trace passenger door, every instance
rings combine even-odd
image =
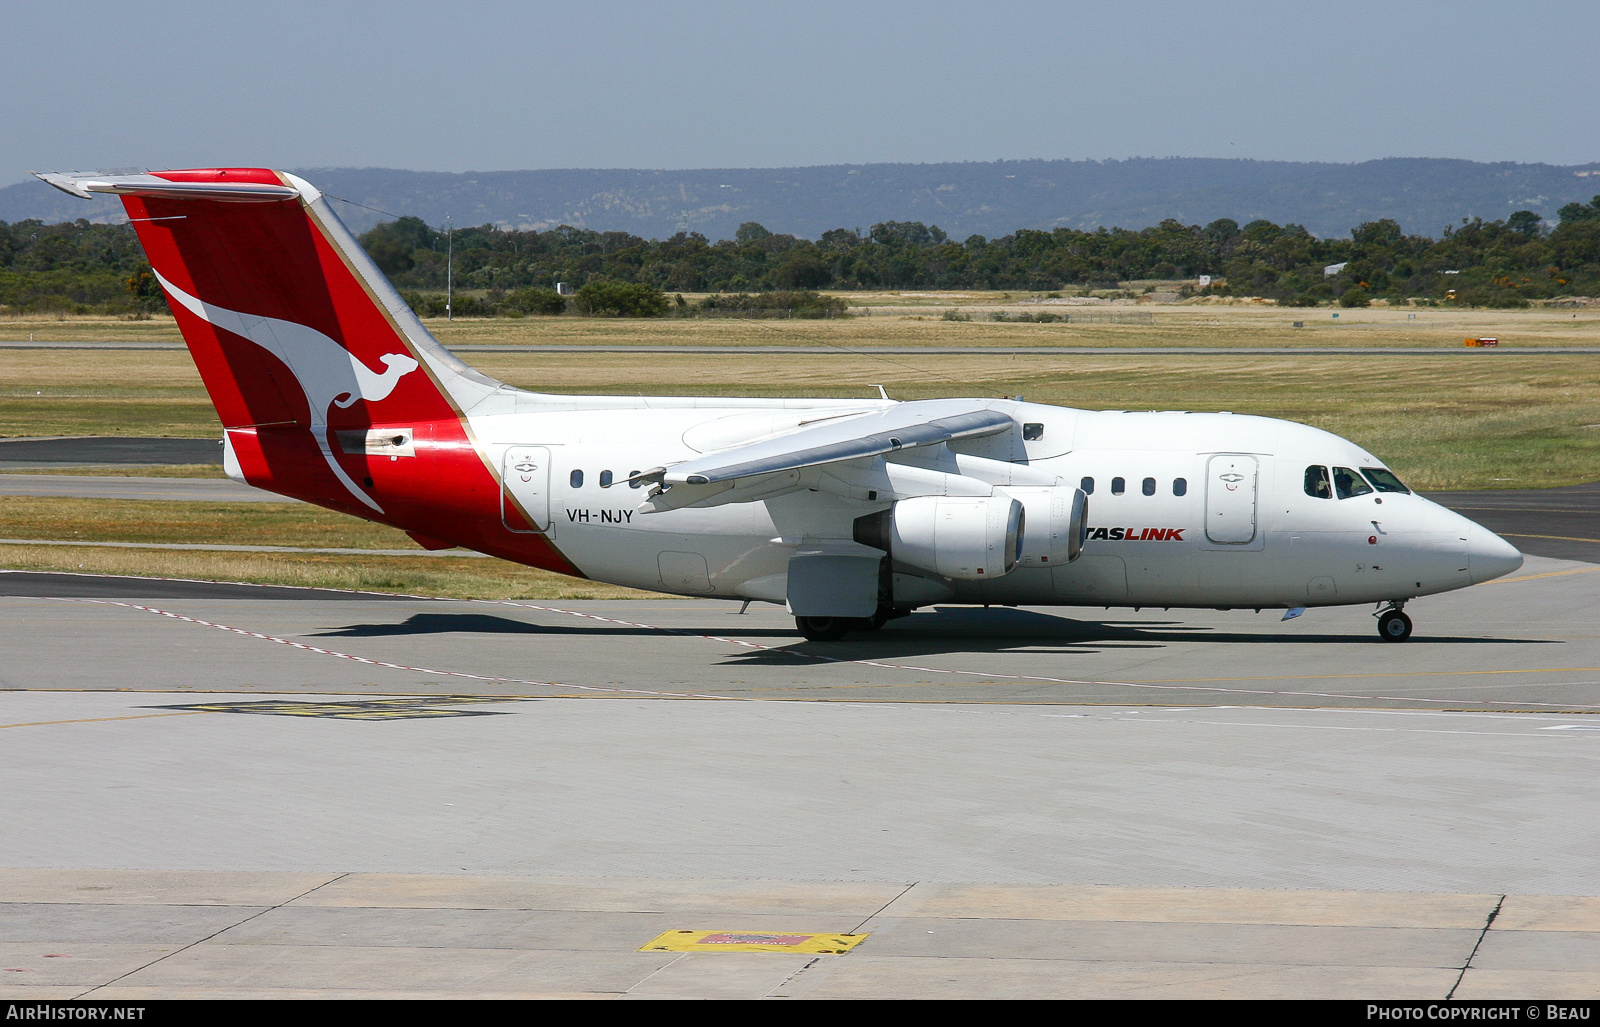
[[[1258,463],[1253,456],[1220,454],[1212,456],[1208,462],[1205,531],[1207,539],[1217,544],[1243,544],[1251,542],[1256,536],[1256,519]]]
[[[501,512],[503,525],[510,531],[522,533],[543,533],[554,536],[554,524],[550,514],[550,451],[547,447],[527,446],[513,446],[506,450],[502,464]]]

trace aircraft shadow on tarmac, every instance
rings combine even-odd
[[[372,637],[455,633],[596,636],[657,636],[677,633],[691,635],[729,633],[729,629],[694,628],[678,630],[641,626],[579,622],[567,624],[536,624],[504,617],[469,613],[448,614],[424,613],[413,615],[402,622],[354,624],[313,634],[307,637]],[[773,628],[748,629],[735,632],[743,637],[795,638],[795,631]]]
[[[643,635],[660,633],[651,629],[598,624],[548,625],[529,623],[505,617],[468,613],[442,614],[421,612],[401,622],[356,624],[317,633],[314,637],[367,637],[459,633],[490,634],[576,635]]]
[[[1159,649],[1178,642],[1300,644],[1313,643],[1382,643],[1376,634],[1283,632],[1257,631],[1221,631],[1180,621],[1088,621],[1010,608],[941,608],[894,621],[877,633],[852,635],[838,642],[818,643],[798,638],[792,630],[781,628],[704,627],[669,629],[595,623],[537,624],[505,617],[473,613],[417,613],[400,622],[354,624],[318,633],[312,637],[374,637],[457,633],[579,636],[723,635],[789,641],[774,648],[732,656],[728,663],[805,662],[979,652],[1033,652],[1090,655],[1109,650]],[[1560,644],[1557,640],[1422,635],[1407,644],[1474,644],[1489,643]]]
[[[821,659],[902,658],[953,653],[1036,653],[1056,655],[1091,655],[1110,650],[1160,649],[1174,643],[1297,644],[1359,643],[1385,645],[1376,633],[1348,633],[1270,632],[1265,624],[1258,631],[1223,631],[1181,621],[1090,621],[1009,608],[969,608],[927,610],[893,622],[877,633],[851,635],[838,642],[821,643],[798,640],[788,646],[731,657],[726,663],[737,664]],[[1430,635],[1418,634],[1408,645],[1447,644],[1560,644],[1560,640]]]

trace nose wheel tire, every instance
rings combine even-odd
[[[1381,617],[1378,622],[1379,633],[1383,640],[1390,642],[1399,642],[1407,640],[1412,634],[1413,626],[1411,619],[1401,611],[1395,610],[1390,610]]]

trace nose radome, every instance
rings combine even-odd
[[[1474,584],[1485,582],[1515,571],[1523,565],[1524,557],[1516,548],[1494,533],[1474,523],[1469,532],[1467,542],[1469,577]]]

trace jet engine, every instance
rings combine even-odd
[[[1019,558],[1023,566],[1055,567],[1072,562],[1080,556],[1087,529],[1088,496],[1080,489],[1068,486],[1042,487],[1007,486],[1003,491],[1023,504],[1029,530]]]
[[[854,537],[861,544],[890,551],[896,561],[949,578],[976,580],[998,577],[1010,572],[1019,561],[1024,539],[1025,513],[1023,504],[1007,495],[999,494],[986,497],[929,496],[900,500],[891,509],[856,519]]]

